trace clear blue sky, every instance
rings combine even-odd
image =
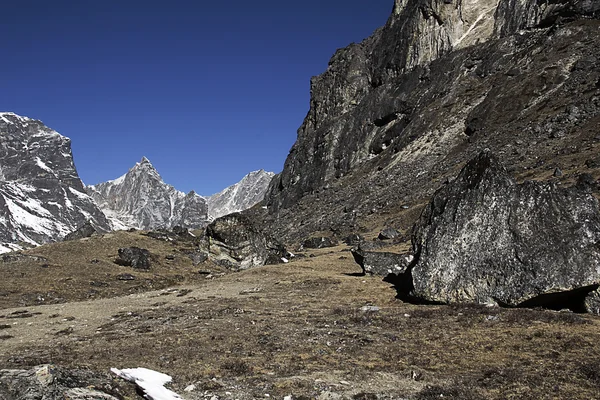
[[[384,24],[392,9],[393,0],[305,0],[301,1],[247,0],[213,1],[195,0],[147,1],[137,0],[21,0],[1,3],[0,111],[11,111],[40,120],[71,139],[75,162],[84,184],[93,184],[116,178],[123,174],[144,156],[148,157],[166,182],[183,191],[195,190],[202,195],[210,195],[237,181],[252,170],[263,169],[279,172],[309,107],[309,77],[323,72],[336,49],[360,41]]]

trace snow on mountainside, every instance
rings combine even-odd
[[[263,200],[266,191],[275,173],[268,172],[261,170],[252,172],[247,175],[239,182],[208,198],[209,216],[213,219],[235,212],[241,211],[249,208]]]
[[[20,116],[10,112],[0,112],[0,253],[18,249],[25,245],[36,245],[60,239],[89,221],[97,230],[110,230],[109,223],[90,197],[87,195],[73,163],[70,140],[36,120]]]
[[[160,228],[171,228],[175,226],[181,226],[189,228],[196,228],[203,227],[208,219],[208,212],[206,199],[192,191],[187,194],[176,190],[173,186],[166,184],[148,159],[145,157],[124,175],[114,180],[86,187],[87,192],[95,201],[112,223],[113,229],[125,229],[130,227],[144,230]]]

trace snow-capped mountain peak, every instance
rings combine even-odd
[[[271,172],[267,172],[262,169],[260,170],[251,172],[241,179],[241,181],[208,198],[209,215],[212,219],[235,212],[241,211],[249,208],[263,200],[266,191],[270,182],[275,174]]]
[[[0,154],[0,253],[18,248],[15,244],[20,242],[35,245],[60,239],[87,222],[91,222],[97,229],[106,230],[110,228],[107,220],[87,194],[74,166],[69,139],[52,130],[39,121],[10,112],[1,112],[0,117],[0,137],[2,150]]]
[[[148,158],[144,157],[137,163],[124,175],[114,180],[87,187],[87,191],[111,221],[115,229],[125,229],[130,227],[142,229],[170,228],[177,225],[192,228],[196,228],[204,226],[207,220],[207,208],[206,199],[192,192],[186,194],[165,183]]]

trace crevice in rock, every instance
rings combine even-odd
[[[374,125],[378,127],[382,127],[387,125],[392,122],[398,119],[398,115],[396,113],[392,113],[377,119],[373,121]]]
[[[532,308],[539,307],[554,310],[559,310],[568,309],[576,313],[586,313],[585,299],[590,293],[598,289],[599,285],[592,285],[568,291],[546,294],[534,297],[517,305],[517,308]]]

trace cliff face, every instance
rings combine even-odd
[[[0,252],[18,249],[20,244],[36,245],[61,239],[66,235],[88,222],[98,230],[109,230],[109,224],[102,213],[86,193],[73,163],[70,140],[36,120],[10,113],[0,113],[0,243]]]
[[[588,140],[598,115],[598,20],[598,3],[589,1],[560,1],[549,4],[532,1],[469,1],[397,0],[387,24],[363,42],[337,51],[325,73],[312,79],[310,109],[281,173],[273,179],[266,197],[272,219],[286,217],[292,232],[316,230],[355,230],[365,215],[395,203],[421,201],[430,195],[443,178],[456,173],[458,166],[484,147],[490,147],[517,170],[543,168],[575,140]],[[578,148],[579,153],[590,149]]]

